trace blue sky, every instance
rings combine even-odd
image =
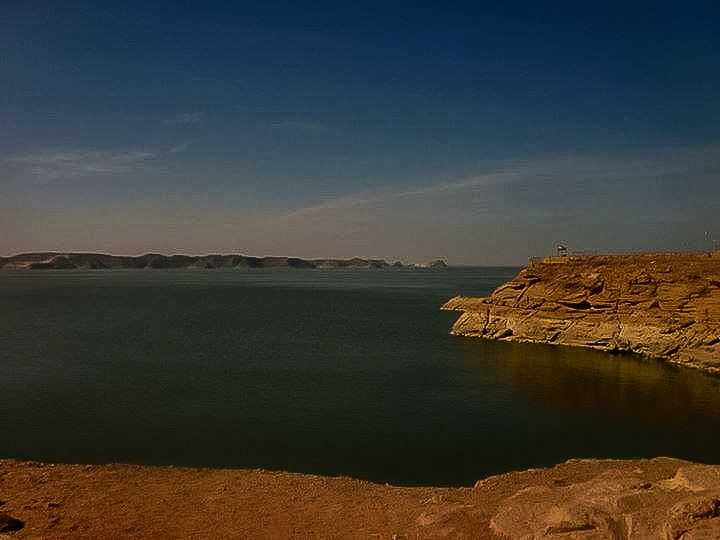
[[[529,256],[549,253],[559,241],[576,251],[629,251],[706,249],[720,239],[720,13],[714,2],[378,2],[99,2],[30,0],[5,6],[0,14],[0,230],[0,255],[35,250],[99,251],[118,254],[218,252],[309,257],[379,257],[416,263],[446,256],[451,264],[523,264]]]

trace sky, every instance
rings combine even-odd
[[[121,255],[237,253],[256,256],[373,257],[414,264],[445,257],[450,265],[523,265],[529,256],[550,255],[560,243],[575,253],[707,250],[720,244],[720,5],[712,1],[553,1],[477,2],[181,1],[107,2],[29,0],[5,3],[0,11],[0,256],[31,251],[89,251]]]

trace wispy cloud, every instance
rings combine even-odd
[[[290,132],[299,132],[307,134],[324,135],[335,135],[341,132],[337,128],[323,124],[318,123],[311,120],[291,120],[284,120],[272,122],[271,127],[272,130],[276,130]]]
[[[678,249],[687,231],[708,221],[716,223],[712,208],[720,193],[720,184],[715,179],[720,171],[720,144],[700,147],[675,148],[623,157],[566,156],[543,160],[506,163],[487,173],[454,180],[389,189],[371,190],[329,197],[302,208],[278,209],[256,219],[257,225],[249,224],[247,229],[257,228],[257,238],[271,236],[280,243],[292,237],[299,244],[345,247],[364,241],[373,246],[396,246],[386,252],[399,252],[407,246],[436,245],[436,250],[444,246],[460,258],[469,245],[491,249],[496,242],[523,252],[533,253],[534,246],[552,245],[560,237],[577,246],[612,249]]]
[[[7,157],[6,162],[18,166],[28,168],[38,183],[49,183],[54,181],[98,175],[117,174],[127,173],[137,169],[141,164],[153,158],[154,154],[146,151],[136,150],[104,150],[88,149],[56,150],[44,150]]]
[[[178,153],[183,153],[187,151],[189,145],[186,143],[181,143],[183,144],[178,144],[172,147],[172,148],[167,152],[171,154]]]
[[[166,189],[154,198],[144,195],[118,202],[87,205],[86,193],[78,204],[68,208],[68,199],[50,199],[34,204],[31,216],[14,198],[0,199],[0,215],[14,231],[12,249],[29,249],[37,239],[52,235],[50,244],[88,249],[96,239],[108,239],[105,250],[137,252],[163,248],[194,253],[216,251],[293,255],[309,257],[366,255],[422,262],[445,255],[455,264],[522,264],[527,256],[548,253],[558,241],[567,242],[573,250],[680,250],[708,232],[720,236],[716,201],[720,200],[720,144],[614,156],[563,156],[544,160],[498,163],[484,173],[460,178],[443,177],[434,182],[418,182],[350,193],[338,184],[321,186],[312,196],[315,202],[282,208],[289,198],[279,198],[255,205],[246,183],[224,184],[215,195]],[[139,152],[74,151],[43,152],[15,157],[16,164],[68,175],[142,167],[151,154]],[[167,151],[151,157],[154,164],[168,156]],[[77,244],[85,234],[86,244]]]
[[[205,112],[183,112],[185,113],[180,113],[170,118],[165,119],[164,123],[172,125],[185,126],[197,124],[203,120],[205,116]]]
[[[400,189],[392,190],[364,191],[325,200],[309,207],[295,209],[288,212],[287,216],[304,216],[323,213],[327,211],[357,209],[367,208],[374,209],[393,203],[393,201],[430,200],[439,196],[461,193],[505,182],[510,182],[519,175],[519,171],[508,170],[470,177],[465,179],[418,186],[407,186]]]

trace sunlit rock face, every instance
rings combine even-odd
[[[694,464],[666,458],[657,458],[652,460],[632,461],[572,460],[555,468],[509,474],[480,481],[475,489],[482,490],[488,485],[515,485],[518,489],[511,495],[500,501],[490,526],[500,537],[516,539],[543,538],[606,539],[673,539],[720,538],[720,500],[716,494],[720,484],[720,469],[715,466]]]
[[[626,351],[688,365],[709,371],[720,372],[720,251],[712,254],[650,254],[617,256],[557,257],[535,260],[516,277],[503,285],[488,298],[454,297],[442,308],[464,312],[451,331],[455,335],[589,347],[611,351]]]

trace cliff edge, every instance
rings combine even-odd
[[[720,251],[715,253],[649,254],[614,256],[552,257],[534,260],[513,279],[496,289],[491,296],[485,298],[458,296],[447,302],[442,309],[464,312],[453,326],[452,334],[493,339],[588,347],[609,351],[636,353],[720,374]]]

